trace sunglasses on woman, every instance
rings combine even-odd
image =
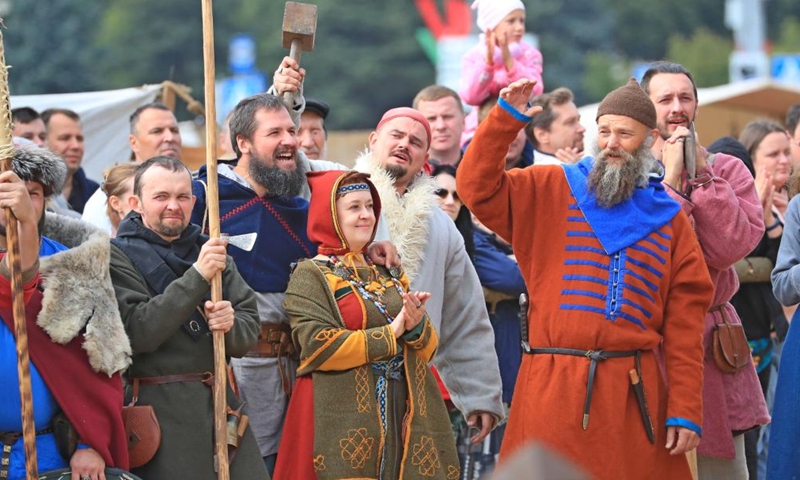
[[[435,196],[436,195],[443,200],[449,196],[447,195],[452,195],[454,201],[458,202],[461,200],[460,199],[456,191],[452,191],[444,188],[440,188],[434,191]]]

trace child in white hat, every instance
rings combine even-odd
[[[464,103],[478,107],[489,97],[496,97],[501,89],[522,78],[537,80],[531,96],[540,95],[544,91],[542,82],[543,60],[541,53],[531,45],[522,41],[525,30],[525,7],[521,0],[475,0],[471,8],[477,11],[477,24],[482,32],[479,42],[465,54],[462,61],[461,86],[459,93]],[[464,135],[471,137],[477,125],[477,113],[468,116]]]

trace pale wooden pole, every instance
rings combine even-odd
[[[26,319],[23,291],[20,243],[17,220],[10,208],[5,208],[7,256],[10,274],[18,369],[26,475],[27,480],[38,480],[38,468],[36,448],[36,432],[34,420]],[[8,70],[6,66],[2,32],[0,32],[0,169],[4,172],[12,169],[12,159],[14,151],[12,136],[13,128],[9,103]]]
[[[211,238],[218,238],[220,234],[218,178],[217,173],[217,146],[215,92],[215,70],[213,8],[212,0],[202,0],[204,71],[205,100],[207,195],[209,233]],[[215,462],[219,480],[229,480],[229,465],[227,447],[227,413],[226,404],[227,366],[224,335],[222,331],[213,331],[214,359],[214,384],[213,389],[214,411]],[[222,277],[219,273],[213,277],[211,284],[211,302],[222,301]]]

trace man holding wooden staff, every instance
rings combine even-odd
[[[102,251],[97,239],[86,246],[67,251],[65,246],[40,235],[45,226],[44,203],[46,198],[59,194],[66,172],[65,164],[54,154],[44,149],[18,147],[12,159],[12,171],[0,174],[0,209],[10,208],[18,222],[19,228],[29,351],[38,466],[40,472],[68,467],[74,480],[105,480],[104,468],[109,467],[128,468],[127,442],[121,416],[122,384],[119,374],[130,362],[130,349],[116,310],[106,265],[96,260]],[[20,397],[14,385],[18,384],[11,294],[5,250],[7,221],[4,210],[0,210],[0,244],[3,248],[0,272],[0,380],[5,387],[0,394],[0,433],[3,449],[0,455],[0,478],[25,478]],[[63,242],[76,246],[84,240],[75,228],[59,224]],[[48,217],[49,223],[59,223],[59,218]],[[75,305],[86,306],[91,310],[87,313]],[[107,247],[107,240],[102,236],[98,241]],[[98,333],[107,344],[97,343]],[[47,280],[47,287],[41,291],[43,279]],[[90,301],[85,295],[88,291],[94,296]],[[64,268],[65,259],[71,268]]]
[[[214,362],[212,331],[223,331],[227,355],[238,357],[244,355],[256,342],[259,325],[254,294],[241,277],[232,259],[226,255],[226,241],[219,238],[208,239],[189,220],[194,201],[190,172],[179,160],[168,157],[155,157],[140,165],[134,177],[134,195],[130,200],[133,211],[123,220],[112,243],[111,272],[121,315],[133,349],[133,363],[127,374],[133,397],[141,405],[152,405],[161,426],[161,444],[153,459],[133,472],[147,479],[215,479],[212,389]],[[228,444],[237,448],[235,458],[231,455],[230,478],[244,480],[269,478],[245,416],[240,415],[241,404],[228,388]],[[210,281],[221,272],[224,301],[210,301]]]

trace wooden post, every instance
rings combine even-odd
[[[217,173],[217,147],[215,93],[215,63],[214,48],[213,7],[212,0],[202,0],[204,71],[205,103],[207,186],[207,197],[209,232],[211,238],[218,238],[220,234],[218,178]],[[213,335],[215,372],[213,389],[214,413],[215,463],[219,480],[229,480],[229,464],[227,450],[227,414],[226,403],[227,365],[225,351],[224,333],[214,330]],[[222,277],[220,273],[213,277],[211,284],[211,301],[217,302],[222,300]]]
[[[38,467],[36,449],[36,439],[33,409],[27,329],[23,291],[19,233],[17,220],[10,208],[5,208],[7,257],[11,280],[11,287],[18,368],[23,437],[26,469],[26,479],[31,480],[38,480]],[[13,129],[9,101],[8,74],[5,59],[2,32],[0,32],[0,169],[4,172],[12,169],[12,159],[14,151],[11,134]]]

